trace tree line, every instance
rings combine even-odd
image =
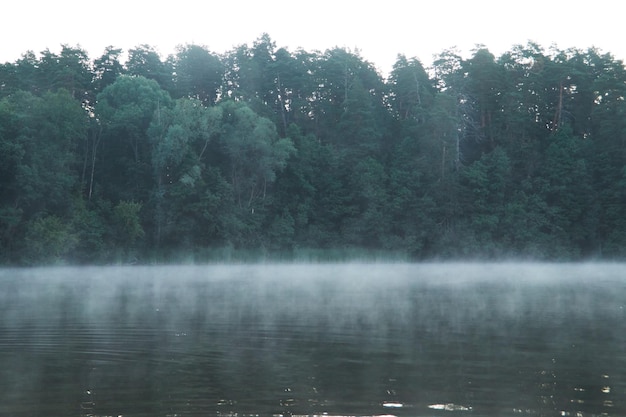
[[[622,62],[595,49],[544,49],[537,44],[517,45],[497,58],[481,45],[466,60],[453,50],[442,51],[428,69],[417,59],[399,55],[387,78],[357,52],[338,47],[321,52],[278,48],[266,33],[251,43],[219,55],[200,45],[183,45],[165,59],[149,44],[130,49],[123,64],[121,48],[109,47],[93,61],[81,47],[62,45],[60,52],[25,53],[20,59],[0,65],[0,262],[6,264],[140,262],[191,257],[201,261],[214,253],[244,251],[291,256],[299,251],[355,249],[400,254],[411,259],[521,257],[535,259],[625,258],[626,246],[626,72]]]

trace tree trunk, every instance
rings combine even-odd
[[[91,201],[93,190],[93,186],[97,153],[97,149],[99,145],[101,138],[102,130],[102,126],[99,126],[97,133],[96,133],[92,144],[91,161],[91,167],[89,187],[88,196],[88,201]]]

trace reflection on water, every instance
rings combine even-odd
[[[0,416],[156,416],[383,415],[406,416],[461,415],[499,415],[626,416],[626,339],[625,324],[626,286],[622,265],[515,265],[511,264],[377,265],[279,265],[75,268],[0,270]]]

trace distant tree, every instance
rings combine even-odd
[[[475,251],[487,256],[499,256],[504,244],[510,237],[505,235],[515,231],[503,230],[502,224],[506,215],[506,206],[511,188],[510,162],[508,157],[502,148],[498,147],[474,162],[461,172],[462,195],[462,216],[468,220],[472,230],[472,245],[476,245]]]
[[[272,69],[276,45],[267,34],[263,34],[253,43],[252,47],[243,44],[237,47],[227,55],[226,60],[228,67],[226,75],[227,96],[236,99],[242,98],[248,101],[255,111],[262,111],[261,105],[272,107],[275,96],[275,77]]]
[[[55,91],[59,89],[65,89],[76,99],[88,105],[93,105],[94,98],[92,86],[91,82],[93,77],[90,60],[86,51],[78,46],[72,47],[63,44],[59,55],[55,54],[46,49],[42,54],[37,65],[37,71],[42,84],[41,86],[43,91]]]
[[[28,217],[40,212],[47,212],[61,215],[68,206],[67,193],[75,189],[77,182],[76,168],[79,162],[75,159],[77,145],[86,139],[87,115],[78,101],[74,100],[66,90],[61,90],[55,93],[47,93],[41,98],[22,92],[10,98],[8,104],[11,108],[11,115],[14,119],[13,131],[7,135],[3,141],[11,156],[11,173],[6,184],[13,190],[14,204],[22,209]]]
[[[47,93],[39,98],[28,92],[19,91],[0,101],[0,247],[6,254],[13,255],[13,260],[22,258],[13,251],[23,251],[27,232],[49,227],[56,230],[62,222],[64,231],[71,216],[72,202],[69,196],[77,192],[78,184],[76,149],[86,138],[87,114],[78,102],[65,89]],[[28,255],[34,262],[40,253],[36,251]],[[67,229],[68,240],[72,233]],[[29,239],[34,239],[35,235],[30,235]]]
[[[289,156],[294,150],[291,140],[287,138],[279,138],[274,124],[269,120],[256,115],[247,105],[228,101],[221,104],[222,114],[222,121],[219,142],[224,155],[227,168],[225,172],[230,181],[235,193],[236,203],[239,207],[248,210],[253,210],[257,204],[265,198],[268,187],[276,178],[276,173],[284,168]]]
[[[115,82],[99,93],[95,113],[102,126],[102,141],[95,173],[106,198],[113,202],[122,200],[144,202],[148,200],[153,181],[151,162],[151,147],[147,132],[154,115],[159,118],[159,110],[172,106],[172,101],[168,93],[160,88],[156,81],[139,76],[119,76]]]
[[[150,45],[143,44],[129,50],[128,53],[128,58],[125,65],[126,73],[130,75],[139,76],[156,81],[161,88],[169,92],[173,91],[173,68],[171,62],[166,61],[162,61],[160,54]]]
[[[119,59],[122,53],[122,49],[116,48],[112,46],[108,46],[100,57],[94,61],[94,78],[93,82],[95,91],[99,93],[108,86],[114,83],[119,76],[123,74],[124,69]]]
[[[433,93],[434,93],[432,83],[425,69],[417,58],[408,59],[403,55],[398,55],[397,59],[394,65],[388,81],[389,89],[389,101],[395,116],[400,120],[406,120],[413,119],[419,123],[424,123],[425,109],[431,104]]]
[[[173,65],[175,73],[174,80],[175,89],[174,94],[175,97],[181,97],[196,98],[205,106],[214,104],[217,99],[218,92],[221,86],[223,77],[223,67],[220,59],[205,48],[198,45],[188,45],[184,46],[178,46],[176,55],[173,58]]]
[[[504,70],[501,65],[497,64],[493,54],[483,47],[479,47],[471,58],[462,62],[462,71],[467,74],[463,89],[459,91],[462,100],[468,103],[460,107],[465,111],[463,127],[465,150],[465,160],[469,162],[479,156],[483,150],[489,151],[497,146],[501,130],[501,116],[502,112],[501,97],[504,90]]]
[[[16,80],[15,90],[20,90],[29,92],[36,95],[42,93],[48,87],[44,85],[43,80],[40,80],[41,76],[38,70],[39,66],[38,58],[33,51],[29,50],[23,54],[20,59],[15,62],[14,66],[15,82]]]
[[[8,62],[0,65],[0,99],[16,92],[20,88],[17,75],[16,65]]]
[[[569,252],[577,257],[583,254],[587,254],[594,249],[595,239],[594,233],[596,218],[592,205],[595,198],[595,193],[592,188],[590,173],[585,159],[587,143],[572,134],[570,127],[565,126],[554,135],[545,153],[545,163],[541,168],[536,179],[538,191],[549,207],[550,232],[554,239],[555,247],[562,246],[565,253]]]
[[[28,223],[25,239],[24,261],[30,264],[41,264],[39,263],[51,264],[63,262],[72,253],[76,246],[78,241],[77,236],[71,231],[71,227],[59,217],[53,215],[40,217],[34,219]]]
[[[142,208],[142,204],[134,201],[121,201],[112,209],[113,236],[120,255],[126,260],[132,261],[137,255],[137,251],[136,244],[145,234],[144,230],[141,224],[140,212]]]
[[[315,166],[319,161],[319,155],[321,146],[312,134],[304,135],[297,125],[291,124],[288,129],[287,135],[293,142],[296,151],[291,154],[283,171],[277,173],[277,177],[270,203],[271,207],[269,216],[270,222],[267,247],[271,249],[291,249],[297,244],[311,247],[315,246],[311,240],[309,229],[313,219],[316,215],[314,205],[318,191],[314,185],[316,178],[323,170]]]
[[[345,222],[342,231],[348,244],[356,247],[367,248],[386,248],[390,235],[390,218],[386,207],[389,200],[388,187],[388,180],[384,165],[372,157],[367,157],[358,162],[352,171],[349,183],[352,193],[352,202],[355,207],[355,214]]]
[[[599,241],[603,244],[597,249],[604,256],[624,256],[626,244],[626,172],[626,117],[626,70],[622,61],[616,60],[608,54],[601,56],[590,54],[589,60],[597,72],[592,85],[594,100],[590,116],[591,129],[589,137],[591,149],[587,158],[589,166],[593,173],[593,189],[597,194],[598,217],[600,221],[597,228]]]
[[[220,108],[205,108],[199,100],[183,98],[176,101],[173,108],[165,108],[152,119],[149,133],[151,144],[151,162],[154,175],[155,186],[151,200],[154,207],[154,236],[157,246],[179,244],[208,244],[210,239],[204,239],[208,233],[203,233],[202,229],[214,229],[207,222],[205,217],[215,213],[211,205],[215,200],[208,196],[217,190],[210,190],[208,184],[214,173],[204,162],[207,155],[214,148],[212,142],[219,132],[221,113]]]

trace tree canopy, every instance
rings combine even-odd
[[[522,257],[536,259],[624,259],[626,252],[626,70],[622,62],[595,49],[545,50],[536,44],[516,45],[497,58],[482,44],[466,60],[453,50],[443,51],[429,69],[416,58],[399,55],[388,79],[357,52],[340,47],[321,52],[279,48],[266,33],[248,45],[241,45],[220,56],[200,45],[183,45],[166,58],[150,45],[138,45],[122,63],[123,50],[110,46],[93,61],[79,46],[62,45],[60,53],[27,51],[18,61],[0,64],[0,260],[3,264],[141,262],[189,258],[208,259],[211,254],[245,250],[291,257],[304,250],[362,249],[401,254],[409,259]]]

